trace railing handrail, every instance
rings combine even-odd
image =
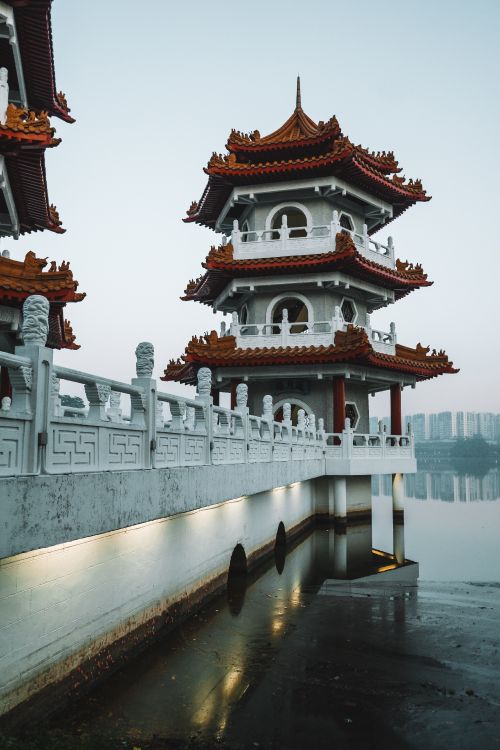
[[[111,390],[131,395],[140,395],[144,394],[144,389],[140,386],[128,384],[112,379],[87,373],[69,368],[58,366],[54,366],[53,370],[55,374],[59,379],[86,385],[92,385],[96,384],[110,386]]]
[[[18,355],[5,352],[0,352],[0,365],[9,368],[31,367],[32,363],[30,358]]]

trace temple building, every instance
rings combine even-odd
[[[394,323],[387,332],[378,330],[371,319],[378,310],[431,283],[419,264],[396,259],[393,238],[375,239],[375,234],[416,203],[430,200],[419,179],[405,179],[393,152],[372,153],[343,135],[336,117],[316,123],[302,110],[299,79],[295,109],[287,121],[271,134],[230,132],[225,156],[214,153],[204,171],[209,177],[200,201],[192,204],[184,221],[203,225],[222,235],[222,242],[208,252],[200,278],[190,281],[181,299],[200,302],[232,316],[230,325],[206,335],[193,337],[181,358],[168,364],[163,378],[193,385],[200,366],[212,368],[215,402],[220,392],[229,392],[234,407],[236,387],[242,381],[251,384],[250,413],[259,413],[264,394],[273,395],[275,414],[280,420],[284,403],[291,403],[294,423],[299,409],[325,418],[327,432],[341,433],[347,416],[356,432],[369,433],[369,395],[389,389],[391,398],[391,434],[402,434],[401,389],[444,373],[456,372],[445,353],[418,344],[414,347],[399,344]]]
[[[56,208],[49,200],[45,166],[45,151],[60,144],[49,118],[55,116],[69,123],[73,122],[64,94],[56,89],[51,24],[51,0],[0,0],[0,237],[18,238],[26,233],[47,230],[60,234],[65,231]],[[13,352],[20,339],[22,304],[29,295],[42,293],[50,302],[48,346],[55,348],[78,348],[69,322],[63,317],[66,303],[80,301],[86,295],[76,292],[78,286],[66,261],[57,265],[54,260],[49,264],[46,258],[38,258],[32,250],[24,254],[24,260],[11,258],[8,249],[0,251],[0,351]],[[10,387],[6,368],[1,368],[1,396],[9,395]]]

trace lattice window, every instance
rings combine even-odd
[[[354,231],[354,224],[351,217],[345,213],[341,213],[339,220],[340,226],[345,230],[349,230],[346,234]]]
[[[349,299],[343,299],[341,306],[341,310],[343,318],[346,323],[353,323],[357,316],[357,310],[355,305],[353,301]]]

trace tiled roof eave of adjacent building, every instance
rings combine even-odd
[[[47,265],[47,259],[37,258],[33,252],[29,250],[23,262],[0,256],[0,302],[22,302],[28,296],[32,294],[40,294],[46,297],[51,302],[65,303],[70,302],[78,302],[84,299],[86,294],[77,292],[78,282],[74,279],[68,264],[64,262],[57,268],[55,261],[50,264],[49,270],[43,270]]]
[[[44,230],[48,230],[57,233],[65,232],[56,210],[49,202],[47,190],[44,150],[22,151],[15,156],[6,152],[5,156],[10,183],[16,206],[21,234]]]
[[[14,10],[17,31],[29,104],[34,108],[58,117],[69,123],[76,121],[71,115],[64,93],[57,91],[56,85],[52,35],[51,12],[52,0],[7,0]]]

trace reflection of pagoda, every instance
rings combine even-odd
[[[51,0],[8,0],[0,4],[0,23],[2,27],[0,38],[0,236],[18,239],[20,235],[41,230],[48,230],[59,234],[65,231],[55,206],[49,203],[45,167],[45,151],[60,144],[48,116],[56,116],[67,122],[73,122],[64,94],[56,90],[51,27]],[[48,345],[54,348],[78,348],[69,322],[63,319],[65,303],[81,300],[85,296],[76,292],[78,284],[73,278],[67,262],[47,264],[47,259],[39,258],[31,251],[26,254],[23,261],[11,258],[5,249],[0,256],[0,351],[12,352],[20,337],[22,304],[28,295],[41,294],[50,301]],[[11,393],[7,369],[2,367],[0,393],[2,397]]]
[[[388,332],[373,329],[370,314],[420,287],[431,285],[421,267],[395,259],[392,238],[383,243],[372,239],[373,234],[418,201],[429,200],[419,180],[405,180],[392,152],[374,153],[354,144],[342,134],[336,118],[316,124],[302,110],[298,81],[296,107],[290,118],[276,131],[263,138],[257,130],[247,136],[232,130],[227,143],[228,156],[214,154],[205,170],[209,180],[199,203],[193,203],[185,220],[207,226],[224,235],[221,246],[212,248],[205,261],[203,275],[189,283],[183,298],[209,304],[214,310],[233,314],[230,328],[191,340],[180,360],[169,362],[164,379],[194,384],[199,366],[209,366],[214,374],[214,399],[220,391],[230,392],[234,406],[236,385],[243,380],[250,382],[250,411],[257,413],[264,393],[274,394],[277,418],[284,403],[326,417],[326,431],[341,432],[347,415],[356,431],[368,433],[368,394],[391,389],[391,433],[401,434],[401,388],[446,372],[456,372],[443,351],[433,352],[419,344],[414,349],[397,343],[394,323]]]

